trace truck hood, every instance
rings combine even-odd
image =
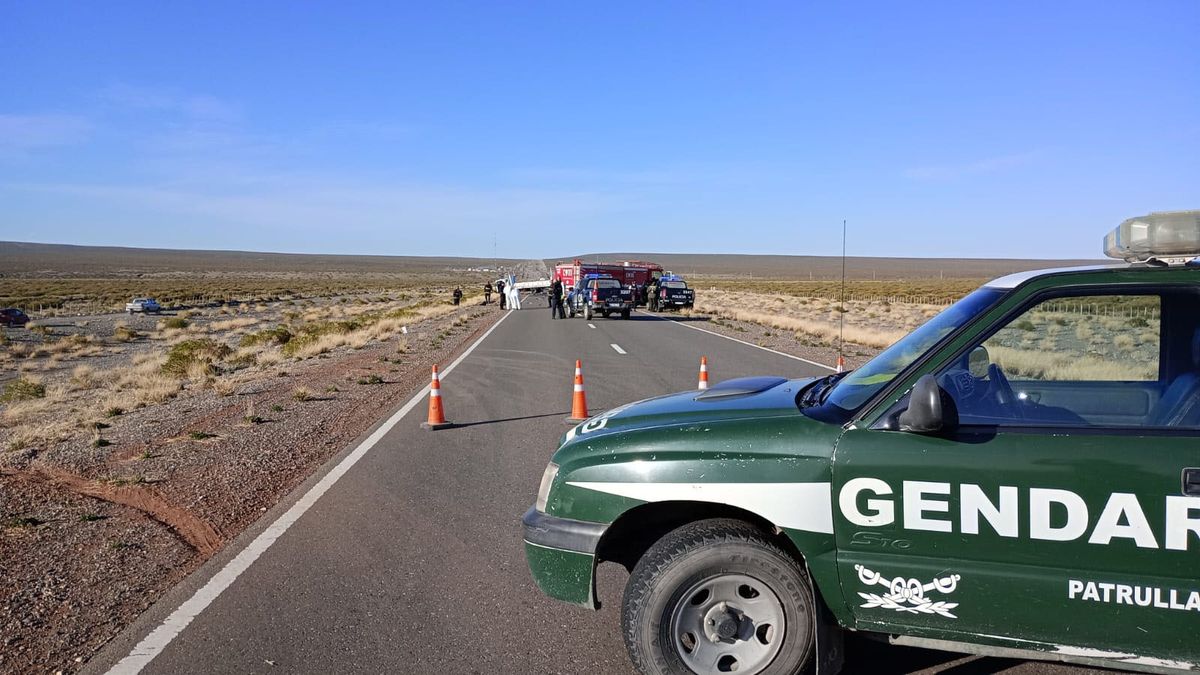
[[[776,377],[747,377],[722,382],[707,390],[683,392],[640,401],[609,410],[574,427],[563,437],[561,447],[596,440],[619,433],[669,427],[683,427],[732,421],[802,415],[794,401],[798,392],[816,378],[790,379]]]

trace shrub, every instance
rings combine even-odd
[[[130,342],[141,336],[137,331],[124,324],[116,324],[113,335],[114,339],[120,342]]]
[[[244,347],[263,344],[282,345],[289,343],[294,336],[288,328],[284,326],[278,326],[271,329],[267,329],[254,333],[247,334],[241,338],[240,345]]]
[[[1022,320],[1014,323],[1014,328],[1018,330],[1027,331],[1031,332],[1036,330],[1036,326],[1029,320]]]
[[[312,392],[308,389],[304,387],[298,387],[293,391],[292,398],[299,402],[304,402],[312,400],[313,396]]]
[[[168,353],[166,362],[161,366],[161,371],[165,374],[180,378],[186,377],[190,369],[196,365],[211,366],[213,362],[224,358],[232,352],[229,346],[207,338],[184,341],[173,346]]]
[[[169,329],[181,329],[186,328],[190,325],[188,320],[180,315],[176,317],[171,317],[161,320],[160,324],[162,328]]]
[[[125,411],[122,407],[110,407],[105,410],[105,416],[110,418],[119,416],[125,413]]]
[[[376,374],[373,374],[369,376],[358,380],[358,384],[363,385],[368,385],[379,384],[383,383],[382,377]]]
[[[20,377],[6,384],[3,394],[0,394],[0,402],[10,403],[11,402],[44,398],[46,394],[46,390],[44,384],[24,377]]]
[[[71,377],[71,382],[74,387],[78,389],[91,389],[97,385],[95,369],[87,365],[79,365],[73,369]]]
[[[1132,327],[1139,328],[1145,328],[1149,326],[1149,322],[1145,318],[1141,317],[1134,317],[1129,320],[1128,325]]]

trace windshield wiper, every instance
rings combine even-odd
[[[829,376],[829,382],[822,390],[819,396],[818,404],[824,404],[826,400],[834,388],[833,386],[852,371],[849,370]]]
[[[803,392],[798,402],[801,408],[812,406],[817,404],[820,398],[828,387],[831,381],[837,374],[833,374],[819,378],[811,383]]]
[[[814,381],[804,391],[798,402],[799,406],[802,408],[823,404],[836,383],[850,371],[840,373],[831,374]]]

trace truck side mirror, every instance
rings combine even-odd
[[[957,416],[953,400],[949,396],[940,386],[933,374],[927,374],[918,379],[910,395],[909,406],[898,418],[900,430],[920,434],[930,434],[952,429],[957,425]]]
[[[972,350],[969,354],[968,359],[968,371],[975,377],[979,379],[987,378],[988,373],[988,369],[991,364],[991,360],[990,355],[986,347],[980,345]]]

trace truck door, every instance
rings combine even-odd
[[[1127,288],[1118,295],[1040,295],[961,350],[935,358],[923,367],[936,376],[961,419],[953,431],[924,434],[897,431],[895,414],[907,407],[906,399],[884,404],[844,434],[835,454],[833,494],[839,570],[845,596],[861,628],[948,640],[964,639],[1093,657],[1097,649],[1119,654],[1200,663],[1200,471],[1200,328],[1192,292]]]

